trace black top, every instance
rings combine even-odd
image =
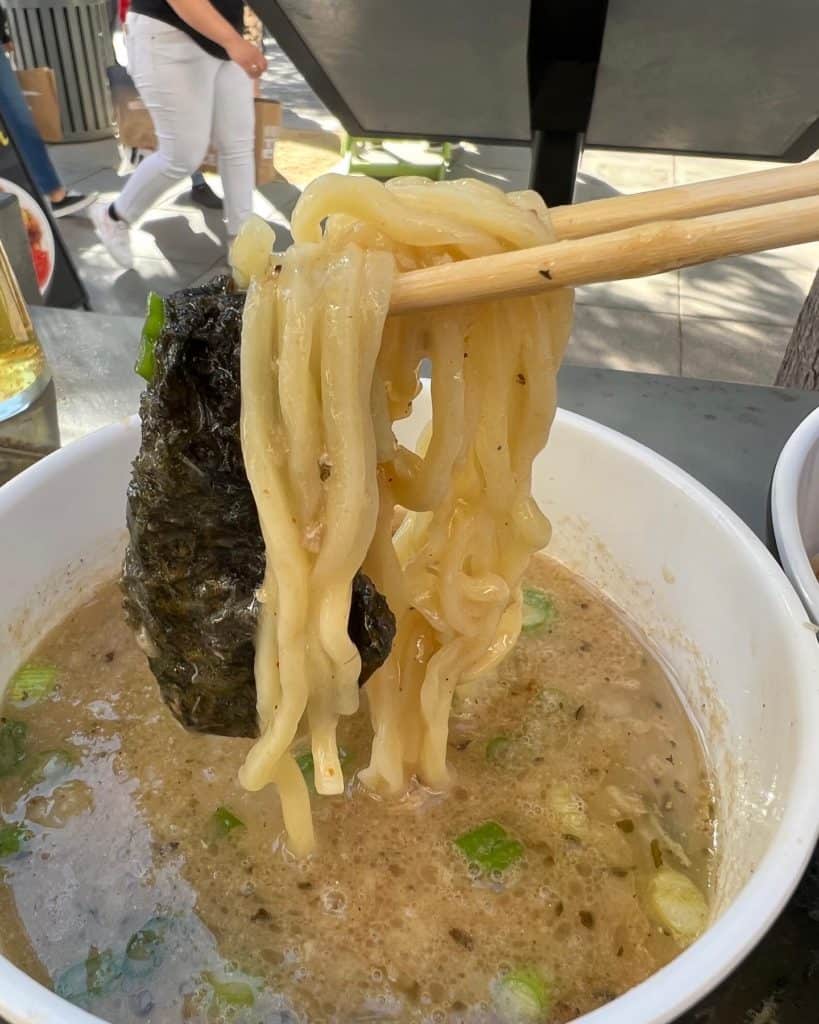
[[[225,60],[230,59],[225,49],[195,30],[180,17],[166,0],[132,0],[129,10],[136,13],[154,18],[182,30],[204,50],[215,57]],[[244,27],[244,0],[211,0],[212,6],[242,35]]]
[[[0,4],[0,45],[4,46],[11,41],[6,14],[2,6]]]

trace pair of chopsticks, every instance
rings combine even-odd
[[[399,313],[481,300],[526,295],[550,289],[652,275],[727,257],[819,240],[819,161],[653,191],[551,209],[552,225],[560,242],[403,273],[397,277],[391,294],[390,313]]]

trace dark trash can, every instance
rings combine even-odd
[[[21,68],[50,67],[55,73],[64,140],[74,142],[101,139],[112,135],[112,107],[105,69],[114,63],[108,0],[4,0],[18,64]]]

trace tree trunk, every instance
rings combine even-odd
[[[802,307],[787,347],[775,381],[775,385],[805,390],[819,390],[819,273],[818,271]]]

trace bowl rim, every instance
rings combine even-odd
[[[815,409],[805,417],[792,433],[783,447],[776,464],[771,484],[771,515],[776,545],[783,568],[815,622],[819,619],[819,582],[811,566],[799,521],[798,504],[799,490],[806,460],[812,449],[819,444],[819,409]]]
[[[757,536],[719,497],[674,463],[635,440],[579,414],[559,409],[555,420],[646,464],[663,479],[709,512],[743,549],[776,596],[782,627],[792,629],[792,656],[797,670],[794,674],[801,712],[797,717],[795,741],[800,752],[794,766],[790,797],[775,828],[770,845],[752,875],[726,909],[699,939],[665,966],[611,1002],[577,1019],[580,1024],[668,1024],[713,990],[745,958],[773,924],[799,883],[819,837],[819,787],[814,786],[819,769],[819,746],[810,742],[812,723],[819,721],[819,645],[805,627],[806,612],[784,573]],[[0,955],[0,1012],[12,1024],[105,1024],[101,1018],[65,1001]],[[0,488],[0,513],[41,486],[58,466],[67,466],[123,439],[123,432],[138,430],[138,416],[102,428],[54,452]]]

